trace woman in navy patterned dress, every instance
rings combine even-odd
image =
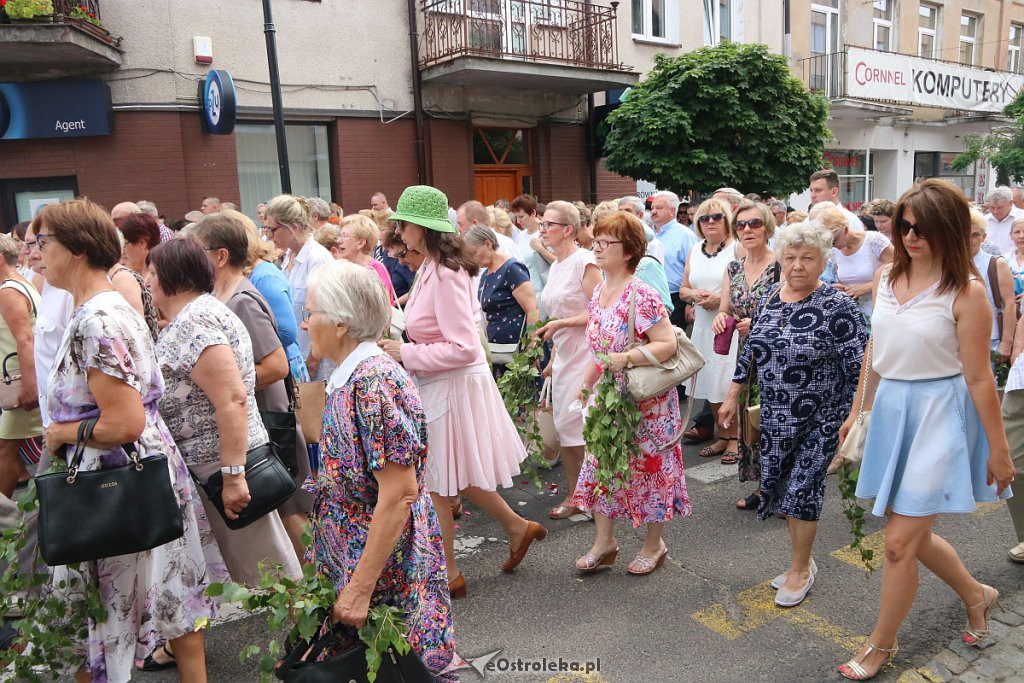
[[[737,398],[751,371],[756,372],[761,391],[761,500],[758,511],[759,520],[782,512],[788,519],[792,543],[791,568],[773,581],[778,606],[788,607],[800,604],[813,584],[816,570],[811,553],[823,502],[826,471],[838,445],[838,431],[851,407],[867,338],[864,322],[853,299],[819,281],[831,248],[831,234],[817,221],[786,226],[776,234],[776,248],[785,281],[763,300],[751,324],[749,337],[737,365],[732,385],[719,417],[731,425],[737,413]]]
[[[376,273],[348,262],[337,261],[319,268],[311,277],[305,315],[313,354],[338,363],[329,381],[311,523],[313,542],[306,555],[339,591],[332,612],[333,620],[355,627],[364,626],[370,607],[386,604],[404,611],[411,647],[439,681],[458,680],[451,668],[456,646],[440,527],[423,479],[427,448],[427,429],[419,394],[403,368],[378,348],[377,342],[389,324],[390,308]]]

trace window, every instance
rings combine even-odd
[[[956,152],[915,152],[914,168],[915,180],[930,178],[939,178],[950,182],[960,188],[964,193],[968,200],[974,201],[975,196],[975,163],[961,171],[953,170],[952,165],[954,160],[960,155]]]
[[[979,16],[967,13],[963,13],[961,17],[960,44],[959,58],[961,63],[973,65],[977,54],[977,48],[980,31],[979,25],[981,20]]]
[[[678,33],[679,29],[678,8],[679,0],[632,0],[632,31],[634,39],[647,40],[658,42],[676,43],[679,39]]]
[[[474,128],[473,147],[474,165],[530,165],[529,131],[524,129],[480,128]]]
[[[874,49],[882,51],[892,51],[893,21],[893,8],[894,0],[874,0],[873,29],[873,43]]]
[[[822,0],[811,5],[811,55],[813,59],[810,87],[812,91],[824,91],[829,97],[833,96],[841,84],[839,71],[840,61],[837,57],[840,47],[840,23],[839,0]]]
[[[824,158],[826,165],[834,169],[839,176],[840,184],[840,199],[843,206],[849,210],[855,212],[859,211],[869,196],[872,182],[871,168],[873,165],[866,150],[837,149],[829,149],[824,151]]]
[[[937,32],[939,11],[937,6],[925,3],[921,3],[919,7],[918,52],[918,56],[928,58],[938,58]]]
[[[1010,28],[1007,66],[1007,70],[1014,73],[1022,73],[1021,54],[1022,42],[1024,42],[1024,25],[1011,23]]]
[[[281,193],[275,130],[272,124],[238,124],[236,128],[237,158],[241,205],[241,210],[255,219],[257,205]],[[327,125],[288,124],[286,128],[286,135],[292,191],[295,195],[316,196],[331,202],[331,184],[327,129]]]
[[[732,39],[732,0],[703,0],[704,12],[703,32],[704,36],[704,45],[713,46]]]

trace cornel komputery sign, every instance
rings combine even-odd
[[[979,112],[1000,112],[1013,101],[1020,89],[1024,88],[1024,75],[984,70],[968,66],[935,61],[904,55],[853,48],[848,48],[847,55],[846,96],[856,98],[894,101],[911,105],[938,107]]]
[[[110,135],[113,129],[113,120],[111,96],[108,84],[101,80],[60,80],[38,82],[0,83],[0,140],[101,136]]]

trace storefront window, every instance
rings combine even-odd
[[[915,181],[931,178],[937,178],[948,181],[960,188],[964,193],[968,200],[973,201],[975,197],[975,165],[973,164],[961,171],[953,170],[952,163],[960,153],[954,152],[916,152],[915,157]]]
[[[276,140],[274,126],[270,124],[238,124],[236,130],[238,171],[240,192],[243,212],[252,217],[256,217],[256,206],[281,193]],[[286,132],[292,193],[297,195],[321,197],[328,202],[332,201],[330,167],[326,125],[295,124],[286,126]]]
[[[871,182],[871,170],[869,166],[869,158],[866,150],[849,150],[837,149],[835,150],[826,150],[824,154],[825,163],[836,171],[840,180],[840,201],[845,208],[855,212],[861,208],[867,199]]]

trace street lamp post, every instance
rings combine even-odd
[[[264,28],[269,68],[273,111],[281,187],[283,193],[291,193],[291,185],[281,91],[281,87],[276,46],[276,31],[272,15],[271,0],[263,0]]]

